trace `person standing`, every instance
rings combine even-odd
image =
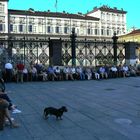
[[[17,65],[17,84],[19,81],[19,79],[22,83],[23,81],[23,76],[24,64],[20,61]]]
[[[5,64],[5,81],[7,82],[11,82],[12,81],[12,77],[13,67],[12,63],[8,62]]]

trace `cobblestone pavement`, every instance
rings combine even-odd
[[[139,140],[140,138],[140,77],[132,77],[130,78],[123,78],[103,80],[97,81],[93,80],[89,81],[68,81],[46,82],[40,82],[14,83],[10,83],[6,84],[6,89],[8,92],[8,94],[14,102],[23,113],[17,114],[11,114],[18,123],[20,123],[20,128],[12,129],[7,126],[5,127],[4,131],[0,131],[0,140],[79,140]],[[56,120],[54,116],[51,116],[46,120],[43,119],[43,109],[48,106],[60,107],[64,105],[68,108],[68,112],[64,113],[63,120]]]

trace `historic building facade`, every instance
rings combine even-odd
[[[76,14],[70,14],[64,11],[63,13],[46,11],[43,12],[39,11],[33,11],[35,10],[31,8],[28,10],[16,10],[8,9],[8,0],[0,0],[0,36],[2,37],[6,36],[17,37],[15,38],[22,36],[28,37],[32,37],[36,36],[36,37],[65,38],[69,38],[69,37],[71,33],[72,29],[74,29],[78,37],[79,38],[96,39],[110,39],[113,35],[114,32],[116,32],[118,36],[126,33],[126,14],[127,12],[123,10],[124,9],[119,10],[116,8],[112,8],[105,6],[103,6],[99,8],[95,7],[92,11],[85,14],[80,13]]]
[[[80,13],[75,14],[71,14],[64,11],[60,13],[61,12],[41,11],[36,11],[30,7],[29,10],[20,10],[8,9],[8,0],[0,0],[0,58],[4,64],[8,59],[15,63],[21,60],[25,63],[38,63],[42,62],[46,64],[61,65],[71,65],[74,61],[78,65],[88,66],[91,65],[98,65],[105,62],[113,63],[113,58],[115,62],[125,62],[125,51],[124,44],[119,44],[114,51],[112,39],[113,34],[122,35],[126,33],[126,16],[127,12],[122,9],[112,8],[104,5],[98,8],[96,7],[91,11],[84,14]],[[77,39],[72,39],[72,31],[74,31],[75,37]]]

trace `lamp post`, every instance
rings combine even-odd
[[[117,64],[117,44],[118,36],[117,38],[115,31],[114,34],[112,38],[113,40],[113,44],[114,56],[114,64]]]
[[[13,42],[12,37],[8,37],[8,46],[7,50],[9,59],[12,60],[12,54]]]
[[[25,41],[25,37],[23,37],[23,41],[24,41],[23,45],[24,49],[24,66],[25,64],[25,50],[26,46]]]
[[[75,66],[76,66],[76,39],[77,35],[75,33],[74,27],[72,30],[72,34],[70,35],[71,41],[71,46],[72,60],[72,65]]]

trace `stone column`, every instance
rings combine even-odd
[[[127,65],[132,64],[132,65],[135,64],[136,60],[136,50],[137,44],[134,42],[126,42],[125,45],[125,57],[126,63]]]
[[[57,65],[61,66],[62,64],[62,40],[60,39],[53,39],[49,40],[49,64],[52,65],[56,66]]]

